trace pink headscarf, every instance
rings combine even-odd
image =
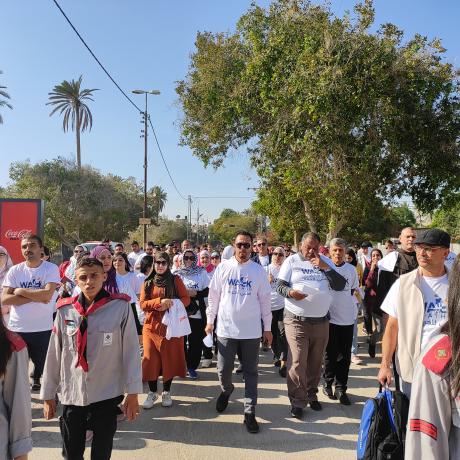
[[[107,278],[103,285],[104,289],[111,294],[119,292],[118,287],[116,280],[116,271],[113,265],[107,273]],[[90,253],[90,257],[98,259],[102,252],[105,251],[112,252],[104,245],[98,245],[92,249]]]
[[[202,266],[201,261],[201,256],[203,255],[207,255],[209,259],[209,264],[205,267],[204,268],[206,269],[207,273],[211,273],[214,269],[215,268],[212,264],[210,260],[210,253],[206,250],[204,250],[199,253],[199,257],[198,264],[200,266]]]

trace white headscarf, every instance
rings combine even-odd
[[[1,294],[2,290],[3,281],[9,269],[14,265],[12,260],[7,250],[2,246],[0,246],[0,253],[4,253],[8,257],[2,257],[0,260],[0,292]]]

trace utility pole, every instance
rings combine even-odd
[[[192,205],[191,207],[192,203],[191,195],[188,195],[188,208],[187,227],[187,239],[189,240],[191,237],[191,223],[192,209],[191,211]]]
[[[144,131],[143,129],[144,145],[144,193],[142,219],[139,219],[139,224],[143,226],[143,245],[144,251],[147,246],[147,225],[150,225],[151,219],[147,218],[147,182],[148,160],[148,121],[149,119],[147,107],[148,99],[148,94],[159,95],[161,91],[155,90],[146,91],[144,90],[133,90],[132,93],[137,94],[145,94],[145,110],[143,113]]]

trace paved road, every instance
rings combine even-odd
[[[219,392],[215,367],[199,370],[200,379],[196,381],[178,380],[173,382],[172,391],[174,405],[170,408],[164,408],[159,404],[149,411],[142,411],[138,420],[134,423],[120,422],[115,438],[112,458],[129,460],[159,458],[164,459],[195,459],[200,460],[213,459],[277,459],[281,458],[300,459],[354,459],[357,434],[362,407],[365,400],[376,394],[377,359],[364,358],[364,366],[352,365],[349,384],[349,394],[354,404],[348,408],[319,394],[324,410],[316,413],[307,408],[304,419],[300,421],[290,417],[285,381],[277,374],[277,370],[271,365],[271,352],[260,352],[259,397],[257,415],[261,428],[260,434],[248,434],[242,422],[244,384],[239,376],[234,377],[235,389],[226,413],[218,414],[215,410],[216,398]],[[30,458],[45,460],[60,459],[60,437],[57,420],[45,421],[42,417],[41,407],[37,399],[33,399],[33,428],[34,450]],[[363,343],[360,356],[365,356]],[[84,458],[89,459],[89,447]],[[142,394],[140,403],[146,398]]]

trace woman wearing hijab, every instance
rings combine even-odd
[[[31,398],[28,380],[29,359],[25,342],[18,334],[8,331],[0,319],[0,459],[27,460],[28,454],[32,449],[32,443],[31,430],[32,426],[31,409]],[[7,254],[6,250],[0,246],[0,252]]]
[[[274,356],[274,362],[275,366],[279,366],[279,373],[281,377],[286,377],[287,367],[286,369],[287,353],[287,343],[285,333],[283,320],[284,306],[284,298],[276,290],[277,279],[281,266],[285,259],[285,252],[283,247],[276,247],[272,254],[272,261],[266,268],[268,274],[268,278],[271,286],[271,300],[272,320],[271,329],[273,337],[272,345],[272,349]]]
[[[173,378],[177,376],[184,378],[186,374],[186,366],[184,346],[184,338],[173,337],[167,341],[166,336],[166,327],[162,322],[165,311],[171,307],[174,299],[180,299],[186,308],[190,304],[190,299],[187,290],[179,276],[172,274],[170,270],[170,259],[167,252],[157,252],[154,257],[154,264],[142,287],[140,297],[140,305],[145,314],[143,333],[143,346],[144,354],[142,364],[143,380],[148,382],[149,388],[149,393],[143,405],[143,409],[151,409],[159,397],[157,390],[159,376],[163,375],[162,407],[168,407],[172,405],[170,390]]]
[[[215,269],[215,267],[211,262],[211,258],[210,253],[206,250],[202,250],[199,254],[199,261],[198,265],[204,268],[206,271],[208,275],[208,276],[210,280]]]
[[[1,304],[1,300],[2,290],[3,281],[8,271],[13,265],[12,260],[7,250],[2,246],[0,246],[0,299],[1,311],[3,319],[6,326],[8,323],[10,306]]]
[[[90,253],[90,257],[98,259],[103,265],[104,272],[107,274],[107,278],[103,285],[103,289],[109,293],[119,293],[119,291],[116,279],[116,271],[112,264],[113,257],[111,252],[106,245],[101,244],[93,248]]]
[[[206,305],[209,288],[208,288],[210,280],[205,268],[197,266],[197,255],[191,250],[187,250],[183,253],[181,269],[176,272],[183,282],[191,299],[188,311],[191,333],[187,336],[186,347],[185,345],[188,374],[188,378],[195,379],[199,376],[196,371],[199,365],[204,345],[202,339],[206,336],[204,331],[206,324]]]

